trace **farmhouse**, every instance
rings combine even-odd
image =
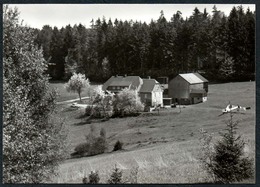
[[[122,89],[127,88],[139,91],[141,87],[142,83],[143,85],[143,80],[138,76],[112,76],[103,84],[102,89],[104,91],[108,90],[109,91],[114,92],[112,93],[117,93],[122,90]]]
[[[148,106],[164,105],[163,104],[163,90],[160,84],[154,79],[143,79],[138,76],[112,76],[103,84],[102,88],[103,92],[107,90],[114,93],[117,93],[125,88],[127,88],[135,90],[138,92],[142,102]]]
[[[163,90],[160,84],[154,79],[143,79],[143,83],[139,91],[139,94],[142,102],[147,106],[152,106],[163,105]]]
[[[207,100],[208,86],[208,80],[206,79],[198,73],[188,73],[184,74],[180,74],[170,81],[168,86],[169,92],[168,91],[169,97],[170,97],[175,101],[181,104],[195,104],[200,102],[204,102]]]

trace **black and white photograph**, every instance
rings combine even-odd
[[[3,64],[3,94],[2,183],[7,184],[239,184],[256,184],[256,178],[256,4],[118,4],[2,4]]]

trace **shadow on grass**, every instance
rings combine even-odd
[[[107,155],[115,153],[125,152],[129,151],[129,150],[122,148],[122,149],[114,151],[115,150],[107,151],[103,152],[105,153],[101,153],[90,155],[88,155],[88,153],[83,154],[79,154],[76,152],[71,153],[69,158],[67,159],[75,159],[82,158],[93,157],[103,155]]]
[[[94,123],[100,123],[105,122],[109,120],[109,118],[94,118],[89,116],[88,118],[84,119],[84,117],[76,118],[78,119],[82,119],[81,122],[74,123],[73,125],[76,126],[84,125]]]
[[[85,113],[84,114],[79,114],[78,116],[75,117],[75,119],[83,119],[85,118],[88,119],[90,116],[86,115]],[[88,117],[88,118],[87,118]]]
[[[64,112],[69,112],[78,110],[78,108],[68,107],[66,108],[65,108],[61,111]]]
[[[72,125],[76,126],[80,126],[88,124],[91,124],[91,121],[83,121],[75,123]]]

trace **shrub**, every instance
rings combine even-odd
[[[85,175],[85,177],[83,177],[82,182],[84,184],[88,184],[88,179]]]
[[[75,149],[75,152],[70,156],[77,156],[75,155],[82,156],[91,156],[104,153],[107,148],[106,135],[105,129],[102,128],[100,131],[100,136],[98,137],[95,136],[95,127],[96,126],[92,125],[90,127],[90,133],[84,137],[86,137],[86,142],[84,143],[79,144]]]
[[[96,136],[95,138],[95,133],[96,127],[93,125],[91,125],[90,128],[90,133],[89,134],[85,136],[87,143],[89,143],[91,146],[95,141]]]
[[[100,180],[100,178],[98,172],[95,172],[91,171],[91,173],[89,175],[89,182],[87,183],[92,184],[98,184]]]
[[[226,132],[221,134],[222,139],[217,142],[214,146],[212,151],[207,153],[206,157],[203,162],[203,163],[210,175],[212,175],[215,182],[227,183],[238,182],[243,181],[241,180],[247,179],[253,176],[253,164],[252,160],[244,156],[244,151],[243,153],[245,142],[241,138],[241,136],[236,136],[236,132],[235,130],[238,123],[233,121],[233,113],[230,114],[230,119],[227,123],[227,127]]]
[[[113,107],[112,105],[114,97],[114,94],[110,93],[106,94],[105,93],[102,89],[103,88],[99,86],[95,88],[92,95],[92,103],[94,107],[92,109],[92,116],[96,118],[108,118],[112,116],[113,112]]]
[[[96,106],[92,108],[92,111],[91,116],[95,118],[103,118],[107,116],[106,113],[101,106]]]
[[[97,137],[91,145],[89,150],[88,155],[91,156],[104,153],[107,147],[106,144],[106,139],[102,137]]]
[[[101,128],[100,132],[100,136],[104,138],[106,138],[106,132],[104,128]]]
[[[85,115],[87,116],[91,116],[92,115],[92,111],[93,107],[91,106],[87,106],[85,109]]]
[[[108,183],[111,184],[121,184],[122,182],[122,171],[120,171],[120,170],[115,164],[115,167],[112,172],[109,179],[108,178]]]
[[[118,140],[115,144],[114,147],[113,151],[122,150],[123,144],[123,143]]]
[[[140,98],[136,90],[124,89],[118,93],[115,98],[113,102],[114,115],[115,117],[120,116],[120,117],[129,116],[135,116],[140,112],[144,110],[144,106],[141,102]]]
[[[75,151],[74,156],[76,154],[82,156],[83,156],[87,153],[89,152],[90,148],[90,144],[86,142],[82,143],[81,143],[76,146],[74,150]]]

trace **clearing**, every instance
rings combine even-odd
[[[221,109],[226,107],[229,101],[233,104],[252,108],[240,114],[235,114],[234,119],[239,121],[237,132],[242,135],[242,137],[246,142],[245,152],[250,158],[255,158],[255,82],[241,82],[237,83],[214,84],[209,85],[208,102],[181,107],[181,113],[179,108],[163,109],[158,115],[156,111],[151,115],[145,113],[137,117],[119,118],[113,118],[104,122],[94,122],[87,124],[84,118],[80,117],[85,113],[81,108],[77,110],[68,108],[68,105],[59,105],[59,115],[66,123],[70,131],[68,141],[70,144],[70,153],[72,153],[76,145],[85,141],[85,135],[89,133],[91,124],[95,125],[97,135],[102,127],[105,129],[107,138],[109,145],[108,152],[101,155],[66,160],[59,168],[59,176],[53,180],[59,183],[82,183],[82,178],[90,173],[91,170],[99,171],[101,182],[106,182],[115,164],[123,170],[123,177],[127,176],[131,169],[139,166],[138,179],[138,183],[194,183],[207,182],[207,174],[201,167],[198,158],[200,154],[200,144],[199,140],[201,136],[199,130],[202,128],[210,133],[214,133],[215,141],[219,136],[219,132],[225,130],[225,123],[229,118],[229,114],[218,116],[221,112]],[[59,101],[64,101],[67,99],[76,99],[77,95],[69,95],[60,84],[53,84],[51,85],[61,91]],[[115,143],[118,139],[124,143],[124,150],[116,152],[111,152]],[[253,183],[254,179],[244,182]],[[83,97],[88,95],[81,94]]]

